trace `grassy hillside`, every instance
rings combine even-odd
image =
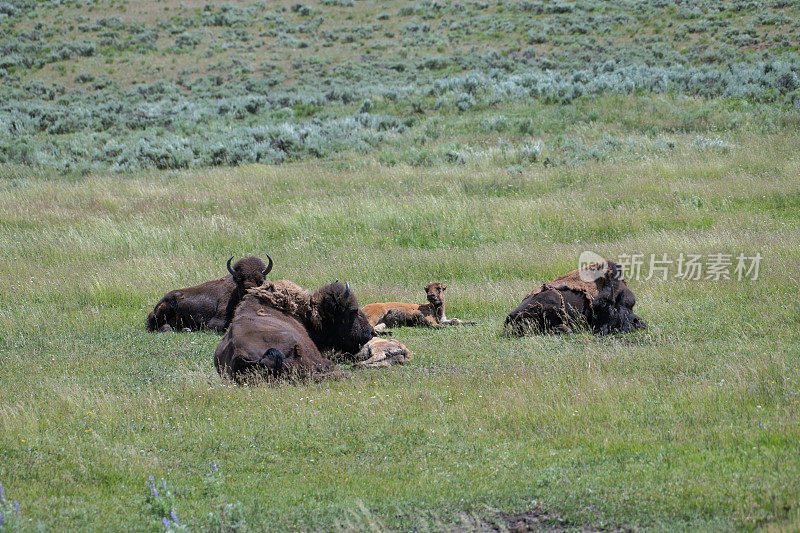
[[[650,151],[671,144],[670,132],[709,129],[703,118],[715,112],[696,98],[726,97],[728,106],[759,104],[761,113],[774,114],[800,106],[800,5],[796,2],[697,2],[687,5],[670,2],[313,2],[233,2],[37,1],[15,0],[0,7],[0,73],[3,97],[0,106],[0,162],[40,165],[64,172],[86,173],[99,170],[170,169],[259,162],[273,163],[310,158],[370,157],[386,165],[401,163],[423,166],[481,161],[499,151],[516,151],[512,158],[525,165],[535,162],[568,163],[588,157],[596,159],[631,151]],[[605,138],[587,137],[575,126],[605,131],[604,114],[590,108],[592,100],[602,95],[663,95],[669,103],[659,111],[676,116],[671,128],[660,130],[645,122],[633,144],[611,130]],[[727,121],[717,128],[723,131],[740,126]],[[576,108],[562,112],[563,103]]]
[[[800,77],[799,2],[374,2],[370,1],[258,2],[0,1],[0,472],[0,530],[165,531],[179,531],[508,529],[524,511],[553,528],[794,531],[800,528],[800,283],[795,273],[800,259]],[[271,275],[315,288],[334,279],[349,281],[361,303],[384,300],[422,301],[425,282],[447,282],[447,316],[476,320],[478,326],[437,330],[397,329],[394,335],[415,353],[410,365],[362,372],[345,381],[265,387],[234,386],[219,379],[211,361],[218,334],[149,334],[143,319],[164,291],[221,275],[229,255],[271,254],[276,264]],[[625,254],[762,254],[759,280],[697,280],[642,278],[630,282],[649,330],[630,335],[508,338],[500,330],[505,315],[535,286],[575,267],[584,249],[618,259]]]

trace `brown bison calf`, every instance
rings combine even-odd
[[[263,286],[248,290],[237,310],[228,330],[215,351],[214,360],[216,371],[240,381],[252,376],[267,377],[309,377],[317,379],[336,375],[334,362],[322,355],[322,351],[355,354],[376,334],[358,306],[358,302],[348,286],[337,282],[326,285],[313,293],[289,281],[266,282]]]
[[[429,304],[413,304],[398,302],[374,303],[365,306],[361,309],[378,332],[390,327],[405,326],[426,326],[437,328],[443,325],[466,324],[474,324],[474,322],[468,322],[457,319],[449,319],[445,316],[444,303],[444,295],[447,285],[436,282],[432,282],[424,287]]]
[[[228,275],[191,287],[170,291],[156,304],[154,309],[148,316],[146,321],[147,329],[151,331],[163,331],[209,329],[222,332],[228,327],[236,309],[247,289],[260,286],[274,265],[272,259],[267,255],[269,263],[266,267],[262,260],[254,256],[248,256],[231,265],[232,257],[227,261]]]
[[[596,263],[564,275],[544,284],[525,297],[520,305],[505,318],[505,327],[512,334],[521,335],[531,331],[542,333],[571,333],[576,325],[585,324],[596,334],[606,334],[618,332],[629,332],[646,328],[646,323],[632,311],[637,300],[622,276],[619,264],[607,260],[603,263]]]

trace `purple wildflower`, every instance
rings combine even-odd
[[[165,490],[167,489],[167,485],[166,481],[162,478],[162,486],[164,489]]]
[[[4,503],[6,502],[5,498],[4,489],[2,483],[0,483],[0,503]]]
[[[0,526],[2,526],[4,522],[4,518],[3,517],[2,512],[0,512]]]
[[[154,487],[152,487],[152,493],[154,498],[157,498],[158,496],[158,492],[156,488]]]
[[[167,518],[163,518],[162,521],[162,523],[165,529],[169,529],[170,528],[170,524],[168,519]]]
[[[213,471],[217,471],[218,469],[218,467],[215,461],[213,462],[212,463],[212,469]]]
[[[13,504],[14,509],[17,515],[18,514],[19,516],[20,510],[20,506],[18,501],[14,501]]]
[[[177,525],[179,521],[178,520],[177,514],[174,508],[171,510],[170,517],[174,523],[175,522]]]
[[[154,479],[153,475],[149,475],[149,481],[152,485],[154,483]]]

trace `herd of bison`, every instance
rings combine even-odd
[[[399,302],[372,303],[361,308],[348,283],[332,282],[312,292],[288,280],[268,281],[266,277],[272,269],[274,261],[267,255],[268,265],[256,256],[248,256],[231,265],[233,257],[227,261],[228,274],[195,286],[169,291],[156,305],[145,321],[150,331],[189,331],[207,329],[225,333],[214,353],[214,363],[218,372],[235,380],[301,378],[321,379],[349,374],[336,368],[336,362],[348,361],[359,367],[378,367],[407,362],[412,354],[399,341],[384,338],[392,334],[387,328],[402,326],[439,327],[475,323],[446,317],[444,307],[445,284],[431,282],[425,288],[428,303],[419,305]],[[538,287],[524,298],[521,304],[506,317],[504,327],[507,334],[520,335],[531,333],[570,333],[575,328],[586,328],[597,334],[628,332],[647,327],[644,321],[632,312],[636,300],[623,278],[620,266],[612,261],[605,260],[568,273]]]

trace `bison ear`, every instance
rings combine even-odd
[[[447,286],[448,285],[444,284],[442,286],[442,290],[446,290]]]

